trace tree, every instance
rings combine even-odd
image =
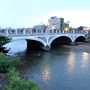
[[[69,24],[65,22],[63,26],[64,31],[67,27],[69,30]]]
[[[76,30],[76,28],[74,27],[69,27],[69,30]]]
[[[77,30],[83,30],[83,28],[85,27],[81,26],[76,29]]]
[[[2,46],[4,45],[9,42],[10,42],[10,39],[9,38],[4,36],[0,36],[0,52],[6,52],[9,51],[4,49],[6,48]]]

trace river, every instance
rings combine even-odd
[[[22,67],[22,73],[28,76],[28,80],[31,80],[38,84],[43,90],[90,90],[90,46],[89,48],[90,43],[89,45],[86,44],[85,46],[83,43],[79,45],[75,46],[66,46],[64,45],[57,48],[53,48],[52,50],[48,52],[40,51],[35,51],[27,52],[26,49],[26,41],[23,40],[21,41],[12,42],[6,45],[7,48],[11,48],[8,54],[11,55],[19,55],[21,59],[22,60],[26,61],[27,66],[26,69],[23,69]]]

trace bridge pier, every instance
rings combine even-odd
[[[75,42],[72,42],[71,45],[75,45]]]
[[[29,40],[25,40],[27,41],[27,50],[30,50],[30,41]]]
[[[47,45],[41,48],[45,51],[50,51],[51,48],[52,47]]]

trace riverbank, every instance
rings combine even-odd
[[[30,80],[25,80],[23,77],[23,80],[21,76],[20,78],[20,75],[17,69],[17,66],[21,67],[19,66],[22,64],[20,59],[16,57],[12,56],[8,56],[2,53],[0,53],[0,90],[26,90],[24,89],[31,90],[41,90],[38,85],[33,82]]]
[[[90,43],[78,43],[78,44],[70,46],[66,46],[66,47],[71,49],[69,50],[81,52],[86,52],[90,53]]]

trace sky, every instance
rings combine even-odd
[[[34,25],[47,24],[48,19],[53,16],[61,17],[64,18],[65,22],[69,21],[70,26],[74,27],[83,26],[90,26],[90,0],[0,0],[0,27],[11,27],[15,28],[24,27],[33,27]]]

